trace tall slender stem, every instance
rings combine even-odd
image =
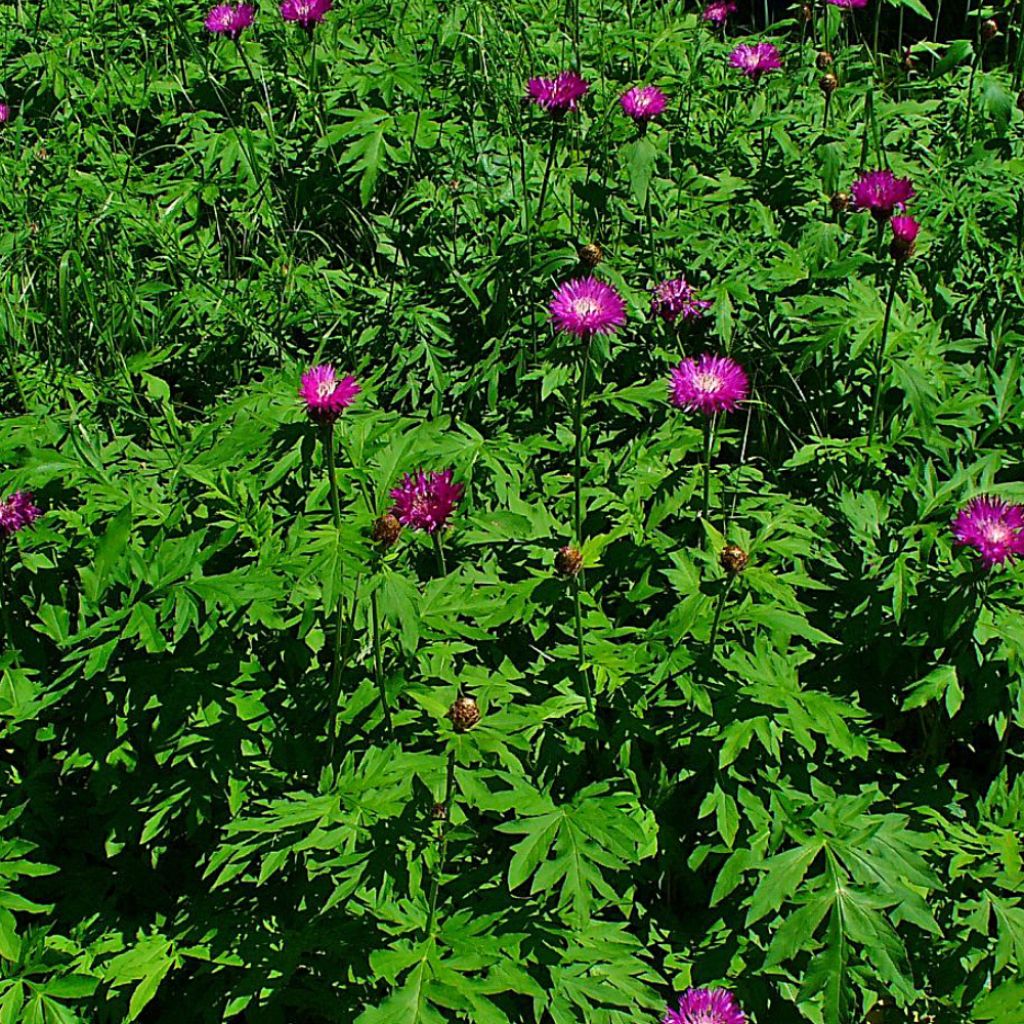
[[[588,333],[584,337],[577,397],[574,413],[575,454],[574,461],[574,526],[576,542],[582,544],[583,539],[582,466],[583,431],[582,415],[586,397],[587,383],[592,343],[592,335]]]
[[[873,441],[877,423],[881,396],[881,382],[883,366],[892,309],[894,302],[901,266],[897,261],[893,269],[890,286],[885,308],[881,337],[876,352],[874,389],[868,439],[869,448]]]
[[[445,797],[443,802],[444,814],[441,825],[440,846],[438,861],[431,883],[428,908],[428,917],[424,937],[429,938],[432,934],[435,921],[440,882],[444,870],[447,854],[448,828],[454,789],[455,773],[455,752],[453,747],[448,753]]]
[[[385,687],[382,666],[381,631],[380,627],[379,604],[377,591],[375,588],[371,593],[371,614],[372,622],[375,678],[379,694],[386,729],[389,737],[393,734],[393,725]]]
[[[0,537],[0,620],[2,624],[4,639],[8,647],[13,650],[14,646],[13,626],[7,596],[13,592],[9,570],[7,552],[7,541]]]
[[[711,457],[713,426],[713,416],[705,416],[704,425],[703,454],[704,473],[703,478],[702,517],[707,520],[709,513],[711,462]]]
[[[442,577],[447,575],[446,563],[441,538],[439,533],[436,532],[432,534],[432,538],[438,565],[439,572]]]
[[[647,190],[645,206],[646,232],[648,241],[649,259],[649,271],[652,282],[656,279],[656,255],[651,204],[651,185],[654,183],[650,183]]]
[[[961,157],[965,154],[970,144],[971,124],[973,109],[973,91],[976,73],[982,50],[975,54],[971,65],[966,100],[964,133],[961,142]]]
[[[734,576],[730,575],[727,580],[725,587],[720,591],[717,602],[709,641],[709,662],[713,657],[722,613],[727,596],[733,584]]]
[[[588,713],[593,715],[595,708],[590,676],[585,666],[584,638],[581,609],[581,579],[577,576],[573,581],[574,607],[575,626],[577,643],[579,669],[583,680]]]
[[[535,223],[539,228],[541,225],[550,176],[556,151],[559,132],[559,125],[558,121],[552,121],[551,133],[548,152],[539,199]]]
[[[335,528],[340,530],[341,522],[334,444],[334,423],[329,423],[324,429],[323,442],[326,456],[328,472],[331,509]]]
[[[357,575],[355,582],[348,625],[343,645],[342,638],[344,619],[344,602],[342,593],[338,597],[335,625],[330,693],[328,732],[329,764],[336,765],[337,737],[337,713],[341,691],[341,678],[343,666],[347,663],[353,643],[361,575]]]

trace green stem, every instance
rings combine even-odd
[[[963,137],[961,143],[961,157],[965,154],[967,149],[970,144],[971,124],[973,109],[973,90],[976,73],[982,51],[978,51],[972,61],[969,79],[966,100],[965,123]]]
[[[593,694],[589,674],[585,667],[584,635],[583,630],[580,593],[581,589],[581,582],[579,576],[573,580],[575,626],[577,643],[579,669],[583,680],[588,713],[593,716],[595,710]]]
[[[375,588],[371,593],[371,609],[374,655],[374,665],[375,677],[381,703],[385,725],[389,738],[393,733],[393,725],[385,687],[382,666],[381,631],[380,627],[379,604],[377,592]]]
[[[335,528],[340,530],[341,523],[340,506],[337,482],[336,463],[334,449],[334,424],[330,423],[325,427],[323,441],[326,453],[329,482],[330,500]]]
[[[651,205],[651,188],[650,184],[647,191],[645,207],[646,231],[648,240],[649,252],[649,270],[652,283],[656,278],[656,256],[652,214]]]
[[[577,544],[582,544],[583,511],[582,496],[582,460],[583,438],[582,415],[586,397],[587,382],[593,336],[589,333],[584,336],[584,342],[574,416],[575,449],[574,454],[574,527]]]
[[[446,787],[444,801],[444,816],[441,824],[440,845],[438,861],[431,883],[429,902],[428,917],[425,932],[425,938],[429,938],[433,934],[441,877],[443,873],[447,856],[448,828],[454,789],[455,771],[455,752],[453,747],[448,753]]]
[[[329,764],[335,765],[338,735],[337,730],[337,713],[340,700],[342,671],[350,655],[353,642],[361,574],[355,581],[348,627],[343,645],[342,636],[344,620],[344,606],[343,595],[339,594],[336,612],[331,675],[328,736],[329,740]]]
[[[717,601],[709,642],[709,663],[713,658],[722,613],[726,599],[735,578],[731,574],[728,578],[725,586],[720,593]]]
[[[555,156],[559,131],[559,125],[558,121],[553,121],[548,153],[542,183],[535,222],[537,227],[541,227],[543,214],[550,176]]]
[[[868,447],[872,444],[876,428],[880,404],[882,372],[888,333],[901,266],[898,262],[893,269],[891,281],[885,308],[881,338],[876,352],[874,389],[868,439]]]
[[[436,532],[432,534],[432,538],[438,565],[439,572],[442,577],[447,575],[446,563],[441,538],[439,533]]]
[[[704,467],[703,480],[702,517],[707,520],[709,513],[711,457],[713,426],[713,416],[706,416],[704,423],[703,458]]]
[[[11,577],[9,571],[7,553],[7,542],[0,538],[0,614],[5,641],[13,651],[14,645],[13,627],[7,595],[12,592]]]

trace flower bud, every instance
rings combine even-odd
[[[903,70],[908,73],[915,69],[916,63],[915,57],[910,47],[909,46],[904,49],[901,62]]]
[[[582,246],[578,250],[578,258],[581,264],[590,269],[594,268],[604,260],[604,253],[602,248],[599,244],[591,242]]]
[[[920,230],[920,226],[913,217],[903,215],[891,217],[890,224],[893,234],[893,238],[890,245],[890,255],[897,264],[901,264],[907,261],[914,254],[916,241]]]
[[[802,19],[806,24],[813,20],[813,10],[811,5],[807,3],[804,3],[801,8],[801,15]]]
[[[829,72],[822,76],[819,82],[819,86],[823,94],[827,97],[833,93],[839,85],[837,77],[833,73]]]
[[[583,566],[583,555],[576,547],[569,545],[562,548],[556,553],[554,563],[555,570],[558,575],[569,578],[578,576]]]
[[[982,23],[981,30],[981,39],[986,43],[992,40],[998,34],[999,28],[997,21],[994,19],[987,19]]]
[[[473,697],[459,696],[449,708],[448,716],[456,733],[465,733],[479,723],[481,714],[477,703]]]
[[[387,513],[376,519],[372,525],[371,536],[373,542],[384,548],[390,548],[397,540],[401,531],[401,525],[399,521],[393,514]]]
[[[818,69],[823,71],[832,66],[834,59],[831,53],[823,50],[818,53],[816,59],[816,64]]]
[[[731,575],[737,575],[745,569],[749,560],[749,556],[742,548],[735,544],[727,544],[722,550],[719,557],[720,564],[725,571]]]
[[[448,815],[447,806],[443,803],[435,802],[432,807],[432,818],[437,821],[443,821],[447,819]]]
[[[843,213],[848,209],[850,202],[850,194],[845,191],[837,191],[830,199],[830,206],[833,212],[837,214]]]

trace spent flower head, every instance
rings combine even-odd
[[[0,540],[5,539],[23,528],[31,525],[41,514],[41,510],[34,505],[31,493],[24,491],[16,491],[0,502]]]
[[[322,22],[326,14],[332,7],[332,0],[282,0],[280,7],[280,12],[284,20],[298,23],[304,29],[311,31],[315,25]]]
[[[680,318],[685,321],[700,318],[713,305],[712,301],[697,298],[696,290],[682,277],[664,281],[654,289],[651,306],[652,313],[660,316],[665,320],[670,322]]]
[[[680,997],[677,1010],[669,1009],[663,1020],[663,1024],[746,1024],[747,1019],[731,992],[721,988],[688,988]]]
[[[636,122],[638,126],[645,124],[665,111],[667,104],[667,99],[664,93],[655,85],[633,87],[620,97],[619,102],[625,114]]]
[[[352,376],[338,377],[332,365],[316,365],[302,375],[299,395],[305,405],[308,416],[315,422],[328,424],[333,422],[340,416],[344,409],[351,405],[361,388]]]
[[[897,209],[902,211],[907,203],[915,194],[909,179],[897,177],[891,170],[863,172],[852,185],[850,190],[855,207],[862,210],[869,210],[876,220],[883,221],[889,219]]]
[[[552,320],[558,330],[581,337],[598,334],[612,334],[626,322],[625,302],[613,287],[593,277],[573,279],[559,286],[554,293],[549,307]]]
[[[568,111],[576,110],[579,102],[589,89],[589,84],[576,72],[570,70],[558,73],[554,78],[542,77],[531,78],[527,84],[528,99],[556,117],[561,117]]]
[[[699,411],[708,416],[721,412],[733,412],[749,395],[749,380],[743,368],[729,357],[716,356],[705,353],[698,359],[684,359],[671,372],[669,383],[669,398],[672,403],[681,408]]]
[[[980,554],[983,564],[988,568],[1024,555],[1024,507],[991,496],[983,495],[970,500],[959,512],[951,525],[956,544],[974,547]]]
[[[399,486],[389,492],[395,503],[391,512],[402,525],[432,534],[448,525],[455,509],[464,492],[463,485],[453,482],[453,470],[448,469],[438,472],[432,471],[429,475],[420,470],[414,475],[406,474]]]
[[[740,44],[731,53],[729,59],[731,65],[755,82],[766,73],[781,69],[782,63],[778,50],[773,44],[765,42],[753,44]]]

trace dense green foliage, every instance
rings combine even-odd
[[[656,1020],[686,984],[727,984],[756,1024],[854,1024],[885,1000],[887,1021],[1023,1023],[1024,591],[1018,566],[986,571],[949,533],[956,509],[982,491],[1022,499],[1022,117],[1013,103],[1024,47],[1012,26],[986,44],[976,11],[938,44],[920,2],[859,13],[740,10],[722,37],[688,4],[340,0],[312,35],[285,23],[268,0],[238,46],[204,32],[206,10],[173,0],[0,7],[7,123],[1,127],[2,494],[27,487],[45,515],[6,544],[0,587],[5,616],[0,688],[0,1024],[245,1021],[254,1024],[633,1024]],[[594,343],[584,423],[583,537],[573,538],[573,454],[580,349],[547,323],[552,287],[579,273],[577,245],[593,240],[606,249],[597,273],[628,299],[627,327]],[[749,370],[753,399],[717,423],[709,516],[702,515],[703,422],[665,401],[669,367],[703,351],[727,352]],[[437,566],[429,537],[409,530],[382,556],[367,534],[404,472],[451,467],[466,489]],[[866,168],[909,175],[923,235],[899,276],[868,213],[833,212],[828,198]],[[364,391],[335,427],[342,522],[333,524],[323,440],[295,397],[302,371],[323,360],[357,376]],[[575,66],[592,85],[579,111],[558,122],[523,102],[527,78]],[[651,285],[683,272],[715,306],[702,322],[678,329],[650,316]],[[785,69],[752,86],[726,60],[747,35],[779,45]],[[618,108],[620,93],[649,81],[669,94],[669,110],[642,136]],[[583,541],[579,661],[573,585],[551,571],[557,548]],[[826,123],[815,53],[826,31],[839,80]],[[874,372],[893,280],[878,432],[868,439]],[[478,700],[483,721],[459,734],[444,716],[460,692]],[[718,562],[726,541],[750,551],[750,565],[733,579]],[[554,131],[553,161],[543,211],[538,204]],[[449,763],[455,774],[448,822],[442,815]]]

